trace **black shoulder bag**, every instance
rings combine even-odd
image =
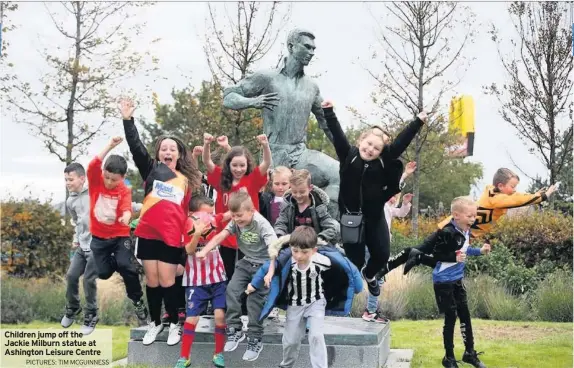
[[[364,243],[364,218],[362,212],[363,199],[362,198],[362,188],[363,178],[365,170],[368,165],[365,163],[361,177],[359,189],[360,203],[359,212],[350,212],[344,203],[343,204],[347,213],[342,214],[340,222],[341,226],[341,239],[344,244],[360,244]]]

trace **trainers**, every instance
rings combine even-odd
[[[138,319],[144,321],[146,320],[148,316],[148,312],[144,302],[142,298],[138,301],[133,303],[135,310],[136,315]]]
[[[99,317],[95,314],[91,313],[85,315],[83,324],[80,329],[80,332],[85,336],[91,334],[99,321]]]
[[[225,344],[224,349],[225,352],[229,352],[233,351],[238,347],[239,343],[245,339],[245,335],[243,331],[242,330],[236,331],[236,329],[232,327],[228,329],[227,336],[227,340]]]
[[[362,319],[365,321],[370,322],[374,322],[377,314],[376,312],[374,313],[370,313],[366,308],[362,316]]]
[[[148,326],[148,329],[142,340],[142,344],[145,345],[149,345],[153,343],[156,339],[158,334],[162,332],[164,328],[164,326],[161,322],[159,325],[155,325],[155,322],[151,321]]]
[[[246,361],[253,361],[257,360],[263,347],[263,345],[260,339],[254,338],[248,338],[247,348],[243,356],[243,360]]]
[[[477,368],[486,368],[486,366],[479,360],[478,355],[483,354],[482,352],[478,353],[476,351],[472,350],[473,351],[465,351],[463,355],[462,360],[464,363],[472,364],[471,365]]]
[[[423,253],[416,249],[411,249],[409,256],[405,264],[403,272],[405,276],[414,266],[418,265],[420,261],[420,257]]]
[[[225,363],[223,353],[219,353],[214,355],[212,361],[215,367],[219,368],[223,368],[225,367]]]
[[[179,358],[174,368],[186,368],[190,366],[191,365],[191,361],[189,359],[183,358]]]
[[[161,318],[161,321],[164,326],[168,327],[170,324],[170,318],[169,313],[165,312]]]
[[[169,332],[168,336],[167,343],[168,346],[172,346],[177,344],[180,342],[182,333],[182,328],[183,326],[178,325],[180,324],[175,324],[171,323],[169,328]]]
[[[390,319],[383,315],[381,311],[379,309],[375,314],[374,322],[379,323],[389,323],[390,321]]]
[[[62,327],[67,328],[71,326],[74,322],[76,317],[81,313],[82,309],[81,307],[80,307],[76,309],[68,307],[66,307],[65,315],[63,317],[61,321],[61,323]]]
[[[459,368],[457,362],[455,358],[448,357],[444,356],[442,362],[443,367],[448,368]]]
[[[380,287],[376,278],[373,278],[370,282],[367,278],[365,274],[366,266],[362,266],[364,267],[361,270],[361,274],[364,280],[366,281],[368,288],[369,293],[374,296],[379,296],[380,294]]]

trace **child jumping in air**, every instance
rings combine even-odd
[[[90,163],[87,170],[88,188],[90,199],[90,230],[92,237],[90,245],[99,278],[103,280],[109,279],[116,271],[122,276],[126,289],[128,297],[134,305],[137,317],[142,321],[147,319],[147,312],[143,299],[143,294],[136,266],[132,261],[130,230],[129,226],[131,215],[131,192],[124,182],[127,169],[127,161],[120,155],[110,155],[103,165],[103,160],[110,151],[122,142],[122,137],[114,137],[101,153],[96,156]]]
[[[226,352],[233,351],[237,348],[239,343],[245,339],[245,335],[242,330],[241,313],[242,298],[247,285],[260,267],[269,259],[268,248],[277,238],[273,228],[263,216],[256,211],[250,194],[245,191],[235,191],[229,199],[229,210],[232,215],[232,221],[227,224],[226,228],[209,241],[202,251],[195,256],[200,259],[204,258],[227,237],[232,234],[236,235],[239,248],[244,254],[244,258],[238,261],[235,267],[235,271],[227,286],[226,297],[227,306],[226,319],[228,328],[227,341],[224,348]],[[262,289],[249,295],[246,302],[249,319],[248,326],[248,338],[247,349],[243,356],[243,360],[250,361],[256,360],[263,348],[262,340],[263,326],[259,319],[268,290]]]
[[[471,238],[486,237],[498,220],[505,215],[508,209],[521,207],[538,204],[548,199],[556,190],[555,184],[548,188],[532,194],[526,193],[516,193],[516,187],[519,182],[519,177],[512,171],[506,168],[499,168],[493,176],[493,185],[487,185],[480,198],[476,203],[478,207],[478,215],[474,223],[471,228]],[[434,267],[436,263],[432,256],[432,248],[429,242],[425,241],[423,244],[415,248],[406,248],[390,259],[386,266],[381,272],[382,276],[402,264],[405,264],[404,274],[408,273],[414,266],[422,264],[427,266]],[[438,228],[442,228],[451,221],[452,216],[450,216],[438,224]]]
[[[221,165],[214,164],[211,157],[211,143],[216,140],[210,133],[204,133],[204,142],[202,159],[207,171],[207,182],[214,187],[218,194],[217,202],[215,202],[216,214],[224,213],[223,227],[217,230],[223,230],[231,218],[228,206],[230,195],[242,189],[248,192],[254,205],[255,210],[259,211],[259,191],[267,184],[267,171],[272,162],[268,140],[264,134],[256,136],[263,149],[263,159],[260,165],[256,166],[249,150],[242,146],[232,147],[223,160]],[[242,258],[241,250],[237,250],[237,241],[234,235],[224,239],[220,251],[228,277],[232,278],[235,268],[235,261]],[[227,150],[227,137],[223,136],[217,138],[218,144]]]
[[[265,288],[264,279],[272,262],[277,263],[276,267],[279,271],[272,282],[267,300],[260,316],[262,321],[274,306],[287,310],[285,329],[283,336],[283,359],[278,367],[289,368],[294,366],[299,355],[301,341],[305,335],[305,325],[309,330],[308,338],[310,347],[309,351],[312,368],[328,368],[327,353],[324,337],[324,318],[326,314],[344,316],[350,313],[354,296],[362,291],[363,285],[361,276],[357,268],[333,246],[319,246],[317,234],[312,226],[298,226],[289,236],[289,248],[281,250],[282,246],[280,242],[275,242],[269,250],[270,257],[277,260],[265,263],[255,275],[245,291],[248,295]]]
[[[67,284],[66,293],[66,312],[61,321],[62,327],[67,328],[72,325],[76,316],[81,313],[79,290],[79,279],[83,274],[83,283],[86,302],[86,309],[84,313],[84,321],[80,331],[85,335],[89,335],[94,329],[99,320],[97,313],[97,271],[93,255],[90,248],[92,238],[89,227],[90,211],[90,199],[87,186],[85,185],[86,175],[84,167],[78,163],[72,163],[65,168],[64,173],[66,184],[69,194],[66,205],[75,225],[75,231],[72,246],[75,251],[66,275]]]
[[[183,368],[191,366],[190,354],[195,334],[195,330],[201,316],[209,301],[214,309],[215,329],[215,351],[212,361],[215,366],[219,368],[225,367],[223,352],[226,326],[225,320],[226,298],[226,283],[227,279],[223,263],[217,246],[202,258],[196,257],[196,252],[201,251],[208,240],[214,236],[216,232],[212,232],[206,237],[204,233],[207,224],[197,219],[194,224],[194,232],[191,240],[186,246],[187,257],[185,265],[185,272],[183,276],[183,284],[186,289],[186,314],[180,356],[174,368]],[[194,197],[190,211],[195,212],[202,212],[213,215],[213,208],[211,200],[205,197]]]
[[[340,174],[339,209],[342,216],[356,214],[355,219],[361,218],[361,225],[364,229],[364,238],[358,235],[354,243],[344,243],[343,246],[347,257],[359,268],[368,286],[369,293],[377,297],[380,293],[380,288],[376,276],[377,272],[387,263],[390,251],[390,243],[389,234],[384,212],[384,204],[394,195],[400,192],[399,185],[400,178],[403,172],[403,165],[398,159],[412,141],[427,119],[427,114],[422,112],[400,133],[392,143],[385,144],[385,133],[378,127],[373,127],[364,132],[359,139],[358,146],[351,146],[346,137],[333,110],[333,105],[329,102],[323,102],[323,108],[328,127],[333,136],[333,142],[340,164]],[[365,264],[365,245],[369,250],[370,256],[369,261]],[[341,223],[341,231],[344,239],[347,224]]]
[[[476,256],[490,253],[490,244],[484,244],[482,248],[473,248],[469,246],[470,236],[470,228],[474,224],[477,213],[477,207],[474,201],[468,197],[457,197],[452,201],[451,206],[452,220],[426,240],[433,249],[432,253],[437,262],[433,272],[434,291],[439,311],[445,315],[443,331],[443,340],[445,351],[445,355],[442,361],[443,368],[458,368],[454,352],[454,331],[457,315],[460,321],[460,327],[465,347],[465,351],[461,360],[477,368],[487,368],[478,358],[478,354],[474,349],[474,339],[466,291],[463,280],[466,256]]]
[[[126,139],[135,164],[145,184],[145,196],[138,224],[135,231],[138,241],[137,257],[142,261],[146,278],[146,292],[151,321],[141,343],[148,345],[154,342],[157,336],[164,328],[161,318],[162,300],[170,320],[169,334],[166,344],[174,345],[180,342],[182,330],[178,324],[178,308],[181,298],[181,286],[176,285],[177,266],[182,262],[183,235],[188,216],[191,193],[201,186],[201,174],[189,157],[185,144],[178,138],[171,136],[162,136],[157,139],[152,157],[141,141],[133,119],[134,105],[130,99],[121,99],[120,107]]]

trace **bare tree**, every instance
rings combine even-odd
[[[14,79],[2,89],[10,106],[16,109],[15,120],[27,124],[31,129],[33,134],[42,140],[47,149],[61,161],[68,164],[84,153],[87,145],[108,121],[115,109],[115,97],[118,92],[113,90],[120,82],[136,73],[144,73],[144,55],[135,52],[129,47],[131,42],[128,34],[137,35],[142,24],[128,26],[132,7],[137,6],[127,2],[74,2],[45,5],[53,25],[62,37],[69,42],[68,52],[58,53],[53,49],[53,53],[48,52],[47,48],[40,52],[52,71],[40,78],[39,83],[30,83]],[[58,5],[60,13],[51,10]]]
[[[265,3],[253,2],[221,3],[221,11],[217,11],[208,3],[209,14],[208,25],[204,49],[211,72],[215,81],[221,85],[235,84],[252,72],[255,65],[269,53],[290,16],[291,7],[288,3],[282,17],[279,10],[283,5],[279,2]],[[240,138],[252,139],[253,133],[261,126],[252,126],[245,129],[250,131],[241,133],[241,126],[247,123],[262,123],[259,111],[252,109],[240,111],[226,110],[224,124],[228,124],[231,132],[230,141],[234,146],[246,142]]]
[[[0,59],[3,60],[6,56],[6,51],[9,44],[5,39],[5,33],[10,31],[16,28],[14,24],[6,21],[8,18],[8,13],[17,10],[18,4],[11,2],[0,1],[0,38],[1,42],[0,47]]]
[[[517,37],[510,40],[513,52],[509,55],[504,53],[509,47],[502,47],[498,29],[493,24],[490,32],[493,40],[497,45],[500,58],[509,80],[501,86],[494,83],[484,88],[486,93],[496,96],[501,105],[499,111],[504,121],[514,127],[519,136],[529,147],[529,152],[535,154],[547,168],[549,182],[554,183],[572,155],[571,149],[564,149],[572,146],[573,128],[572,124],[574,103],[572,98],[573,78],[572,34],[568,21],[568,2],[513,2],[508,8]]]
[[[381,50],[372,56],[378,60],[378,53],[385,54],[377,71],[367,70],[377,83],[378,90],[372,94],[373,100],[384,115],[383,123],[392,126],[402,125],[408,115],[414,116],[424,109],[430,112],[430,120],[415,138],[414,149],[411,159],[417,160],[417,169],[414,173],[412,223],[414,233],[417,234],[418,224],[419,202],[420,170],[426,166],[434,168],[442,163],[442,157],[435,163],[421,162],[421,153],[425,146],[448,143],[432,141],[431,137],[444,139],[447,119],[442,116],[445,94],[450,91],[459,83],[460,79],[444,77],[446,73],[468,65],[468,60],[463,53],[464,48],[474,40],[474,14],[467,8],[451,2],[393,2],[386,5],[390,20],[377,22],[384,25],[380,31],[379,40]],[[429,134],[432,130],[438,134]]]

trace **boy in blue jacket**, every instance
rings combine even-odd
[[[344,316],[350,313],[354,295],[362,291],[363,284],[361,275],[356,267],[334,247],[330,246],[317,247],[318,235],[312,227],[300,226],[295,229],[288,239],[290,247],[280,251],[282,242],[275,242],[269,249],[270,257],[275,260],[276,271],[271,281],[269,294],[260,316],[262,321],[275,306],[287,310],[285,329],[283,336],[283,359],[279,367],[286,368],[293,367],[298,357],[300,344],[305,334],[305,319],[309,325],[309,339],[311,364],[313,368],[327,368],[327,352],[323,334],[324,318],[325,314]],[[264,278],[268,271],[270,262],[266,262],[259,270],[245,290],[247,294],[264,287]]]
[[[438,261],[433,271],[433,282],[435,295],[439,311],[445,315],[445,320],[443,330],[443,340],[446,353],[442,361],[442,365],[447,368],[458,368],[454,353],[454,345],[453,338],[457,315],[460,321],[460,326],[465,348],[462,361],[478,368],[487,368],[478,358],[477,353],[474,349],[474,342],[471,321],[466,292],[463,282],[466,255],[475,256],[490,253],[490,244],[484,244],[482,248],[473,248],[469,246],[470,228],[474,223],[477,212],[477,207],[474,201],[468,197],[456,197],[451,204],[452,220],[430,238],[434,258]]]

